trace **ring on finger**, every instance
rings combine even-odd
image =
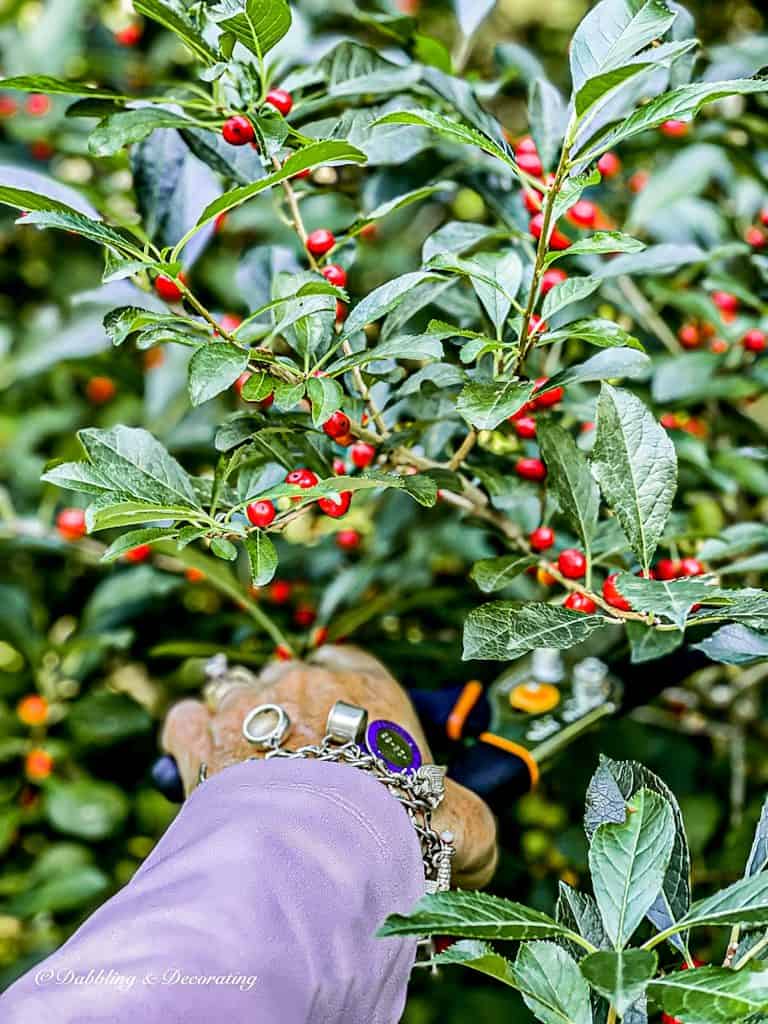
[[[245,739],[259,750],[269,750],[278,748],[284,740],[290,728],[290,719],[284,708],[276,704],[264,704],[250,709],[243,722],[242,732]]]

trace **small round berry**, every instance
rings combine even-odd
[[[373,461],[376,454],[376,449],[370,444],[363,442],[358,442],[350,447],[349,452],[353,465],[359,469],[367,468]]]
[[[18,105],[14,99],[7,95],[2,95],[0,98],[0,118],[9,118],[15,116],[18,110]]]
[[[337,323],[343,323],[346,319],[349,312],[349,307],[343,302],[337,299],[335,311],[335,318]]]
[[[570,222],[580,227],[589,228],[594,226],[597,216],[597,208],[594,203],[588,200],[578,200],[568,212],[567,217]]]
[[[726,291],[719,290],[712,293],[712,299],[714,303],[721,311],[725,312],[734,313],[738,311],[740,303],[738,297]]]
[[[613,573],[608,576],[604,582],[602,590],[605,601],[611,606],[623,611],[627,611],[631,610],[631,604],[618,590],[615,582],[619,573]]]
[[[547,408],[555,405],[563,399],[564,395],[564,387],[555,387],[538,394],[544,387],[549,379],[548,377],[542,377],[536,379],[534,386],[534,397],[532,401],[535,408]]]
[[[516,156],[525,153],[538,153],[537,146],[534,140],[529,134],[520,138],[514,148]]]
[[[585,594],[578,592],[571,592],[566,598],[564,602],[564,607],[574,611],[589,614],[596,611],[596,605],[594,601]]]
[[[251,122],[245,115],[236,115],[229,118],[222,127],[221,132],[222,136],[227,143],[236,146],[241,146],[251,143],[255,140],[255,132]]]
[[[767,342],[767,335],[761,330],[756,328],[747,331],[741,340],[742,347],[746,350],[755,353],[763,352],[766,348]]]
[[[764,207],[760,212],[759,217],[760,222],[765,226],[768,227],[768,207]]]
[[[549,240],[549,247],[553,250],[563,250],[569,247],[572,240],[556,228],[551,233]],[[534,238],[539,239],[542,233],[544,224],[544,213],[537,213],[531,219],[529,223],[529,229],[530,233]]]
[[[29,148],[30,155],[36,160],[43,161],[49,160],[55,154],[55,149],[51,144],[44,140],[38,140],[30,143]]]
[[[276,510],[273,502],[266,500],[261,500],[247,505],[246,510],[246,515],[251,524],[260,528],[264,528],[270,525],[274,520],[276,516]]]
[[[185,577],[189,583],[194,584],[202,582],[205,578],[205,573],[197,567],[188,567],[185,571]]]
[[[722,338],[714,338],[710,343],[709,348],[711,352],[718,354],[723,354],[729,350],[728,342]]]
[[[165,354],[161,346],[156,345],[143,352],[143,366],[146,372],[157,368],[163,364],[165,359]]]
[[[335,457],[332,463],[332,468],[335,476],[347,475],[347,466],[343,459]]]
[[[533,313],[530,317],[528,327],[528,335],[531,336],[538,333],[545,333],[548,329],[548,323],[538,313]]]
[[[650,173],[645,170],[639,170],[632,175],[629,180],[628,183],[630,191],[637,194],[644,190],[650,179]]]
[[[320,647],[327,641],[329,632],[326,626],[319,626],[312,632],[311,641],[311,645],[314,647]]]
[[[111,400],[116,393],[117,388],[112,378],[105,376],[96,376],[89,379],[86,385],[86,395],[88,399],[92,404],[97,405],[105,404]]]
[[[51,106],[51,101],[49,97],[44,94],[38,93],[32,93],[27,98],[25,104],[25,111],[30,115],[34,117],[42,117],[49,113]]]
[[[547,270],[542,276],[540,286],[541,294],[545,295],[555,287],[565,281],[568,277],[567,273],[560,268],[555,267]]]
[[[539,566],[536,571],[536,578],[538,583],[543,586],[551,586],[556,582],[556,578],[545,569]]]
[[[695,577],[704,574],[704,568],[702,564],[698,559],[691,557],[687,557],[680,560],[680,575],[686,577]]]
[[[269,589],[269,597],[272,602],[279,605],[288,603],[291,598],[293,590],[292,584],[288,581],[278,579],[273,582]]]
[[[241,325],[243,321],[242,317],[236,314],[230,313],[226,313],[221,317],[220,326],[223,332],[232,333],[236,331]]]
[[[340,518],[344,516],[349,509],[353,493],[349,491],[345,491],[340,493],[329,495],[318,500],[318,506],[323,513],[332,518]]]
[[[523,203],[527,212],[533,215],[541,211],[543,198],[541,194],[535,190],[531,189],[524,189],[523,194]]]
[[[350,421],[348,416],[340,410],[336,410],[323,424],[322,428],[325,434],[332,439],[336,439],[349,433],[350,429]]]
[[[336,545],[342,550],[355,550],[360,546],[361,536],[357,530],[351,529],[344,529],[336,533],[335,538]]]
[[[49,707],[48,702],[45,697],[35,694],[31,694],[21,699],[18,704],[16,709],[19,720],[24,724],[30,727],[34,727],[42,725],[46,722],[48,715]]]
[[[537,426],[535,418],[531,416],[522,416],[518,418],[510,417],[515,431],[518,437],[522,439],[533,439],[536,435]]]
[[[315,256],[321,256],[328,252],[335,246],[336,242],[335,236],[330,230],[324,229],[318,229],[311,232],[306,239],[306,247],[309,253]]]
[[[756,226],[751,226],[746,231],[744,235],[745,241],[753,248],[759,249],[763,248],[768,240],[768,237],[762,229]]]
[[[294,657],[292,650],[286,645],[282,644],[278,644],[274,651],[274,656],[277,661],[291,661]]]
[[[299,605],[295,610],[293,618],[295,624],[301,628],[308,628],[313,624],[317,616],[315,608],[310,605]]]
[[[555,533],[552,528],[545,526],[540,526],[531,532],[529,539],[530,546],[536,551],[543,551],[553,546],[555,542]]]
[[[597,163],[597,167],[602,177],[607,179],[614,177],[620,173],[622,165],[620,160],[616,154],[612,152],[605,152],[599,159]]]
[[[678,338],[682,346],[686,349],[694,349],[699,347],[702,341],[702,337],[699,327],[694,323],[689,322],[681,326],[678,332]]]
[[[336,263],[332,263],[324,267],[321,271],[322,276],[331,284],[337,287],[343,288],[346,284],[347,280],[347,274],[345,269]]]
[[[318,484],[319,480],[318,476],[312,471],[304,467],[300,467],[286,474],[285,482],[291,485],[306,489],[312,488]]]
[[[175,280],[167,275],[158,275],[155,279],[154,284],[155,290],[159,297],[165,301],[171,303],[179,302],[182,298],[182,291],[176,282],[179,280],[183,283],[187,283],[184,273],[180,272]]]
[[[663,414],[660,418],[660,424],[666,429],[681,429],[681,422],[677,413],[668,412]]]
[[[546,467],[540,459],[536,458],[522,458],[517,460],[514,468],[517,475],[524,479],[532,481],[540,481],[544,480],[547,474]]]
[[[525,153],[521,152],[516,155],[516,161],[521,170],[534,177],[540,177],[543,173],[543,165],[539,156],[535,153]]]
[[[40,748],[30,750],[25,759],[25,772],[28,779],[34,782],[44,780],[50,776],[54,765],[54,759],[48,752]]]
[[[123,560],[128,563],[135,564],[141,563],[147,560],[151,557],[152,551],[151,546],[147,544],[141,544],[127,550],[123,556]]]
[[[293,108],[293,99],[291,93],[283,89],[273,89],[268,92],[265,98],[265,102],[269,104],[279,111],[283,116],[287,116]]]
[[[136,46],[141,39],[143,34],[143,29],[141,23],[134,22],[117,31],[114,35],[115,40],[120,46],[131,47]]]
[[[568,548],[559,553],[558,560],[558,567],[563,576],[569,579],[578,579],[584,576],[587,565],[587,559],[583,552],[578,549],[572,548]]]
[[[86,535],[86,523],[85,512],[82,508],[68,507],[61,510],[56,517],[56,527],[60,535],[64,540],[71,541],[75,541]]]
[[[667,581],[675,579],[680,576],[680,561],[671,559],[660,559],[656,564],[654,568],[657,579]]]
[[[686,136],[689,130],[689,124],[684,121],[676,119],[669,119],[660,126],[661,133],[670,138]]]

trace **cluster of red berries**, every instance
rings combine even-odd
[[[678,329],[678,338],[682,347],[689,350],[698,349],[708,340],[711,352],[722,353],[728,350],[728,344],[724,339],[717,337],[714,325],[705,321],[687,321]],[[730,324],[735,318],[739,308],[739,299],[730,293],[716,290],[712,295],[713,302],[718,306],[723,321]],[[768,345],[768,335],[760,328],[753,328],[745,332],[741,339],[741,345],[747,351],[755,353],[763,352]]]
[[[254,144],[256,136],[254,127],[251,121],[247,116],[239,114],[229,117],[224,123],[221,130],[222,136],[227,143],[236,146],[242,146],[248,144]],[[290,93],[282,89],[272,89],[265,98],[265,102],[277,110],[285,117],[289,114],[293,106],[293,99]]]
[[[768,245],[768,234],[765,229],[768,228],[768,207],[762,209],[759,215],[759,224],[752,224],[746,231],[744,235],[744,239],[752,248],[760,250],[764,248]]]
[[[554,406],[561,401],[564,395],[564,387],[556,387],[546,391],[533,398],[512,415],[509,419],[518,437],[522,439],[533,439],[536,435],[536,420],[533,414],[537,411]],[[515,468],[518,475],[525,479],[540,480],[546,476],[546,470],[540,459],[527,459],[519,459]],[[540,377],[535,382],[534,391],[540,391],[547,382],[548,377]],[[533,463],[537,464],[534,468]]]
[[[695,437],[704,438],[708,436],[709,430],[707,423],[702,419],[679,412],[674,413],[668,412],[661,415],[660,420],[661,425],[667,429],[674,429],[683,431],[690,434]]]

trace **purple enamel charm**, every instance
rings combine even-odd
[[[374,720],[366,727],[365,744],[370,754],[383,761],[388,769],[394,772],[413,773],[417,771],[423,762],[418,746],[410,734],[398,724],[387,720]]]

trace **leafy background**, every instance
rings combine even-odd
[[[95,288],[102,271],[98,250],[72,235],[16,229],[7,210],[0,221],[0,272],[4,281],[0,343],[2,518],[0,529],[4,611],[0,634],[0,757],[6,770],[0,788],[0,959],[3,985],[59,944],[85,914],[129,878],[175,811],[147,785],[157,724],[169,702],[200,685],[203,658],[222,647],[247,664],[259,666],[272,649],[256,618],[211,579],[192,584],[170,553],[147,565],[103,567],[97,542],[63,543],[50,526],[62,494],[39,479],[50,458],[76,458],[75,429],[124,423],[143,426],[164,440],[192,470],[209,469],[211,430],[234,398],[188,410],[184,354],[167,345],[162,364],[151,366],[133,347],[112,348],[101,319],[120,299]],[[538,791],[502,813],[504,856],[493,890],[549,910],[560,878],[577,881],[586,871],[586,842],[579,822],[584,792],[600,751],[615,757],[637,757],[662,776],[680,799],[692,843],[697,884],[723,885],[740,874],[768,778],[761,690],[743,683],[762,679],[760,667],[709,670],[658,703],[583,739],[564,772],[555,764]],[[281,549],[280,577],[293,585],[288,603],[274,590],[255,600],[287,630],[297,630],[296,613],[310,605],[335,630],[375,649],[410,686],[438,676],[445,685],[464,682],[471,668],[461,661],[461,623],[478,601],[465,582],[472,562],[492,554],[485,532],[442,509],[423,511],[399,493],[386,494],[373,521],[365,505],[344,520],[363,534],[363,555],[340,552],[328,530],[298,531]],[[0,36],[4,74],[41,73],[105,81],[127,92],[185,74],[189,58],[170,36],[147,22],[139,46],[120,46],[114,35],[132,21],[125,8],[68,1],[5,8]],[[673,230],[725,235],[727,219],[765,190],[765,124],[751,109],[738,110],[725,135],[703,124],[693,153],[675,143],[635,144],[626,155],[627,173],[648,168],[659,181],[631,206],[634,223],[662,239]],[[64,115],[70,98],[54,98],[43,117],[27,112],[23,94],[12,94],[20,111],[3,115],[2,164],[17,167],[19,187],[34,188],[35,174],[53,175],[70,203],[69,185],[117,221],[134,216],[136,199],[125,154],[92,159],[83,122]],[[549,5],[500,3],[478,33],[469,67],[485,79],[520,63],[519,43],[538,55],[553,80],[563,85],[565,46],[587,6],[563,1]],[[386,218],[376,239],[359,246],[353,291],[362,294],[417,264],[422,241],[443,218],[480,222],[490,215],[482,195],[467,186]],[[266,199],[236,212],[195,267],[212,309],[242,313],[258,286],[260,268],[238,259],[244,244],[292,244]],[[759,520],[766,510],[768,476],[759,459],[732,456],[701,468],[694,450],[682,480],[686,505],[702,529],[716,533],[732,513]],[[747,75],[768,62],[768,42],[757,6],[698,4],[695,8],[699,35],[726,78]],[[461,1020],[476,1011],[489,1019],[527,1019],[513,997],[469,976],[416,977],[406,1021]],[[17,721],[15,703],[33,689],[57,697],[45,745],[56,761],[56,772],[42,788],[24,779],[23,757],[39,736]],[[349,4],[299,2],[284,56],[307,60],[320,33],[347,29]],[[355,208],[343,190],[330,189],[312,199],[311,225],[347,223]],[[526,129],[525,84],[513,76],[497,112],[513,137]],[[448,4],[421,4],[422,30],[452,45],[455,15]],[[86,385],[98,374],[113,378],[117,395],[102,407],[89,402]],[[622,219],[629,205],[625,175],[608,201]],[[189,203],[198,211],[207,180],[188,181]],[[669,207],[689,199],[689,220],[669,218]],[[472,664],[472,673],[492,679],[495,667]],[[746,153],[741,116],[758,150]],[[737,484],[737,496],[722,488],[721,474]],[[696,950],[704,961],[718,951]]]

